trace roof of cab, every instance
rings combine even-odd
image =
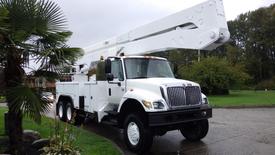
[[[168,59],[160,57],[152,56],[122,56],[121,58],[125,59],[126,58],[142,58],[153,59],[166,60]]]

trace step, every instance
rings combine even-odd
[[[111,110],[112,111],[103,111],[110,115],[115,116],[116,116],[120,113],[119,112]]]
[[[101,122],[102,123],[107,125],[116,126],[118,125],[118,121],[115,119],[106,119]]]

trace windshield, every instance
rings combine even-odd
[[[139,58],[127,58],[124,60],[126,71],[127,80],[128,79],[149,78],[159,77],[174,78],[174,76],[172,72],[168,62],[165,60],[157,59]]]

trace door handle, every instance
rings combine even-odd
[[[109,84],[116,84],[120,87],[121,86],[121,82],[112,82],[108,81]]]

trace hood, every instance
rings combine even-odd
[[[150,103],[157,102],[161,101],[159,102],[165,103],[165,107],[167,107],[162,110],[167,110],[169,106],[166,102],[165,97],[162,95],[165,95],[167,89],[165,88],[169,87],[173,87],[192,86],[199,86],[198,84],[190,81],[177,79],[173,78],[147,78],[145,79],[128,79],[126,84],[127,92],[126,94],[127,98],[137,98],[140,102],[147,101],[152,102]]]
[[[168,87],[187,86],[199,86],[197,83],[185,80],[183,80],[172,78],[148,78],[144,79],[128,79],[127,82],[127,90],[143,90],[143,92],[152,93],[156,95],[161,96],[160,86],[161,87]]]

